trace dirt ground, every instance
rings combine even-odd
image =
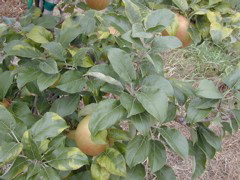
[[[208,161],[207,168],[206,172],[198,180],[240,180],[240,131],[232,136],[226,137],[223,143],[223,148],[221,152],[217,153],[216,157],[212,161]],[[190,180],[192,171],[192,163],[191,159],[185,161],[181,159],[175,155],[169,152],[168,159],[168,163],[173,166],[179,180]],[[24,14],[26,8],[26,4],[22,4],[22,0],[0,0],[0,16],[13,17],[18,17]]]
[[[0,0],[0,18],[1,16],[12,17],[17,18],[24,14],[24,11],[25,13],[27,7],[26,4],[24,4],[23,5],[22,0]]]

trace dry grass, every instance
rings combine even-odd
[[[17,18],[24,14],[26,10],[26,4],[23,4],[21,0],[0,0],[0,17],[3,16]]]
[[[202,176],[197,179],[200,180],[240,180],[240,131],[232,136],[228,136],[223,140],[222,151],[217,153],[213,160],[208,160],[207,165],[206,171],[205,172]],[[175,154],[169,151],[168,152],[168,164],[172,166],[177,176],[177,179],[182,180],[191,180],[192,168],[192,160],[190,157],[188,160],[184,160],[180,158]],[[170,124],[180,130],[184,135],[188,137],[189,133],[187,128],[176,123]]]
[[[165,73],[167,77],[190,81],[195,80],[200,80],[204,78],[210,79],[214,81],[218,84],[221,76],[224,71],[224,69],[235,65],[239,60],[239,56],[234,57],[223,54],[219,54],[218,50],[215,52],[209,52],[209,55],[207,49],[203,50],[204,52],[204,56],[190,48],[185,50],[183,49],[179,49],[173,52],[168,53],[164,54],[163,58],[165,63]],[[240,180],[240,131],[232,136],[228,136],[223,140],[222,151],[217,153],[213,160],[208,160],[207,167],[205,172],[202,176],[197,179],[202,180]],[[192,159],[183,160],[175,154],[171,152],[168,152],[168,162],[173,168],[179,180],[190,180],[192,172]],[[180,130],[186,137],[189,137],[189,133],[187,128],[176,123],[172,123],[171,126],[173,126]],[[231,102],[230,101],[226,109],[230,108]]]

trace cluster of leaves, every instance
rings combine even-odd
[[[39,9],[33,9],[32,12],[21,18],[19,23],[12,24],[8,21],[4,24],[0,24],[0,45],[2,53],[0,68],[0,97],[1,101],[7,100],[11,102],[11,106],[0,105],[0,167],[4,167],[1,175],[3,179],[60,179],[66,176],[70,179],[144,179],[146,172],[145,167],[149,166],[152,175],[156,176],[160,179],[175,179],[175,174],[171,167],[166,164],[166,149],[170,149],[182,158],[193,157],[193,178],[200,176],[204,171],[207,159],[213,158],[216,152],[220,150],[222,137],[218,136],[210,129],[208,120],[217,119],[223,130],[231,133],[237,130],[240,125],[240,112],[235,106],[239,106],[240,74],[240,67],[227,75],[224,81],[229,90],[221,94],[212,81],[206,80],[200,81],[198,87],[194,89],[190,83],[164,77],[163,64],[161,53],[181,47],[181,41],[172,36],[160,36],[161,32],[171,25],[175,18],[175,13],[165,8],[155,10],[134,1],[124,0],[123,10],[99,12],[88,10],[77,15],[73,15],[61,23],[59,17],[45,15],[41,17]],[[88,114],[92,114],[89,128],[95,140],[99,142],[105,138],[106,132],[109,137],[115,140],[115,144],[97,157],[88,157],[75,147],[75,144],[64,136],[64,131],[76,127],[80,119]],[[225,97],[231,91],[237,98],[237,102],[233,106],[231,121],[222,121],[221,105]],[[187,138],[176,128],[169,128],[168,123],[174,121],[186,126],[192,136]],[[128,126],[128,131],[121,129],[121,122]]]
[[[189,32],[195,44],[198,44],[205,40],[210,38],[214,43],[218,44],[224,42],[228,45],[231,43],[234,47],[239,48],[240,22],[240,4],[238,0],[193,0],[195,1],[189,0],[131,0],[141,8],[141,13],[143,14],[147,13],[146,6],[150,9],[155,10],[165,8],[171,9],[175,12],[179,12],[185,15],[192,22],[190,27]],[[74,9],[79,7],[84,9],[84,10],[88,9],[83,3],[75,0],[66,0],[59,6],[64,9],[64,12],[74,13]],[[108,8],[111,10],[117,11],[119,12],[123,10],[124,4],[121,0],[117,0]],[[174,20],[170,26],[172,30],[177,27],[177,22]]]
[[[195,26],[193,30],[199,33],[193,33],[196,35],[195,38],[196,41],[200,41],[201,37],[203,39],[209,38],[209,34],[214,43],[219,43],[223,41],[229,43],[235,44],[239,44],[240,22],[240,5],[238,1],[215,0],[211,0],[207,1],[193,1],[190,5],[192,11],[189,15],[195,22]]]

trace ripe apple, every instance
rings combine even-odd
[[[78,125],[77,130],[76,128],[75,139],[76,143],[79,149],[84,153],[91,156],[96,156],[100,154],[105,151],[105,149],[110,145],[108,144],[98,144],[92,141],[91,137],[91,133],[88,126],[89,122],[91,118],[91,115],[89,115],[82,119],[82,120]]]
[[[182,47],[186,47],[190,45],[191,43],[192,45],[192,40],[188,32],[189,24],[189,22],[186,17],[185,17],[181,15],[177,14],[178,24],[178,25],[177,29],[176,34],[172,34],[175,36],[179,39],[180,39],[182,43]],[[162,33],[163,36],[169,36],[169,32],[168,34],[167,30],[164,30]]]
[[[104,9],[109,5],[110,1],[111,0],[86,0],[86,4],[91,8],[97,10],[103,10]]]

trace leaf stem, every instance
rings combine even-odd
[[[20,142],[12,130],[11,129],[11,133],[14,138],[17,142],[17,143],[21,143]]]

